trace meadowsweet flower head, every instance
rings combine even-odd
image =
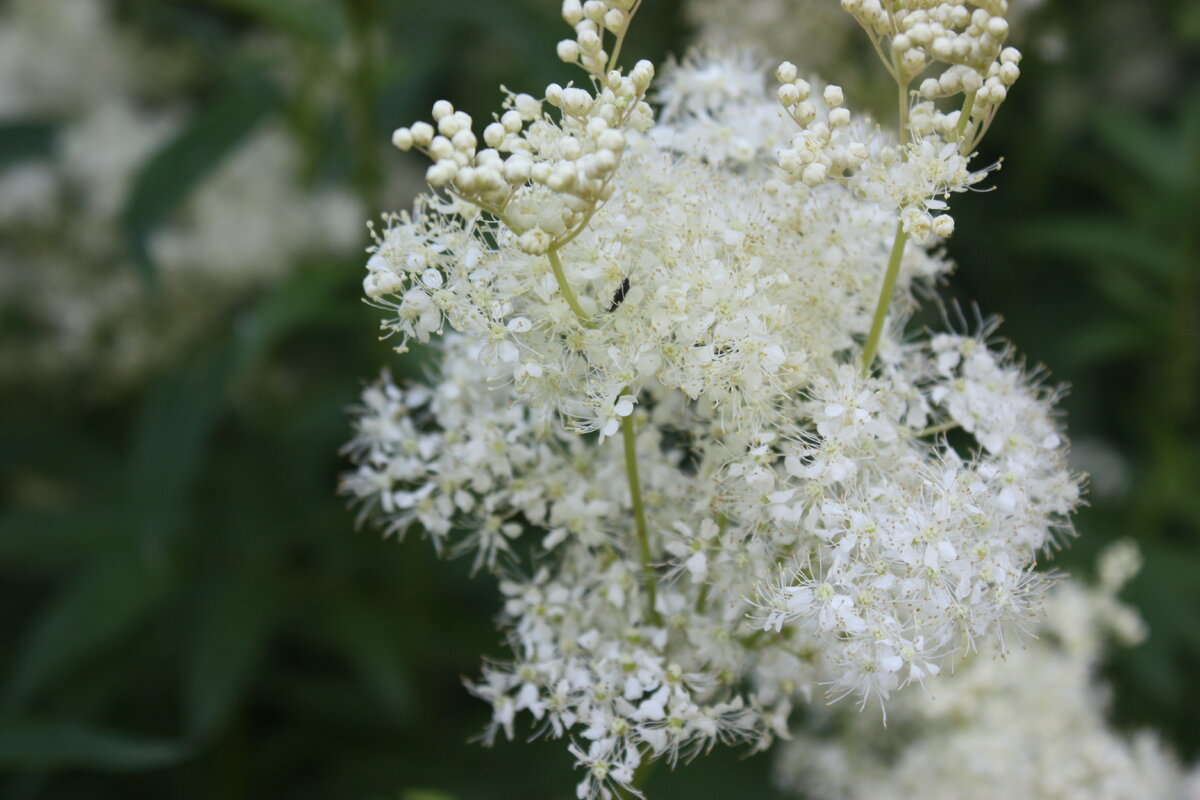
[[[520,716],[543,735],[565,739],[582,772],[580,798],[637,790],[635,772],[647,760],[679,761],[732,741],[763,748],[788,735],[791,708],[822,696],[882,704],[907,685],[923,683],[1012,630],[1031,629],[1048,580],[1034,569],[1039,554],[1068,534],[1079,482],[1066,466],[1066,443],[1052,407],[1055,397],[984,324],[979,331],[908,337],[903,325],[916,300],[952,267],[936,244],[953,231],[944,198],[981,180],[970,154],[1001,98],[990,91],[963,112],[928,111],[903,91],[898,132],[850,110],[845,92],[783,63],[771,75],[751,56],[702,49],[670,65],[652,90],[653,67],[643,61],[626,73],[617,56],[637,2],[567,1],[562,14],[576,34],[557,45],[561,59],[584,70],[581,85],[550,84],[539,97],[511,93],[478,139],[469,116],[438,100],[428,121],[397,129],[394,143],[430,157],[429,190],[408,213],[386,216],[368,262],[364,288],[401,351],[414,341],[439,347],[440,363],[427,385],[399,386],[386,377],[365,391],[342,489],[390,534],[419,529],[443,552],[471,554],[474,566],[501,575],[501,626],[510,638],[511,661],[488,664],[470,689],[494,707],[487,738],[513,735]],[[1005,63],[1001,8],[965,20],[937,5],[886,30],[865,5],[851,9],[878,44],[981,76],[975,99]],[[920,22],[968,49],[895,44]],[[913,55],[888,68],[905,85],[922,72]]]
[[[1175,758],[1152,733],[1143,731],[1130,736],[1111,729],[1104,718],[1109,695],[1096,673],[1107,641],[1135,645],[1145,635],[1140,618],[1115,595],[1136,568],[1136,549],[1124,542],[1101,555],[1099,583],[1092,587],[1069,581],[1059,582],[1046,597],[1046,616],[1037,626],[1037,637],[997,659],[989,644],[957,666],[955,674],[928,686],[929,692],[903,695],[891,706],[888,730],[864,723],[865,719],[842,715],[835,721],[826,713],[782,751],[776,769],[779,784],[813,798],[1009,798],[1156,798],[1178,800],[1195,797],[1195,777],[1186,775]],[[840,722],[836,735],[828,726]]]

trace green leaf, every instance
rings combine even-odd
[[[71,583],[45,611],[35,624],[25,644],[17,654],[5,693],[5,705],[10,708],[23,706],[38,692],[65,676],[69,671],[130,634],[158,605],[170,584],[162,571],[148,569],[142,560],[127,556],[120,556],[100,563]]]
[[[1165,290],[1154,288],[1135,271],[1122,269],[1117,265],[1097,263],[1090,275],[1092,285],[1117,308],[1130,317],[1139,318],[1143,324],[1155,328],[1154,335],[1161,335],[1161,329],[1166,319],[1169,306],[1169,297]]]
[[[327,604],[329,615],[323,619],[323,633],[349,662],[358,674],[359,679],[393,716],[403,716],[411,707],[411,691],[405,669],[398,631],[383,607],[376,607],[357,598],[343,597]]]
[[[10,723],[0,724],[0,769],[47,770],[78,768],[101,770],[138,770],[164,766],[179,761],[189,753],[180,743],[129,737],[109,731],[70,724],[42,723]]]
[[[1072,361],[1081,366],[1089,366],[1130,356],[1142,350],[1151,349],[1156,341],[1155,332],[1142,326],[1117,319],[1110,319],[1100,323],[1095,323],[1078,328],[1070,337],[1071,344],[1067,349]]]
[[[1018,230],[1015,239],[1018,247],[1025,251],[1044,252],[1076,258],[1083,262],[1120,260],[1142,267],[1149,273],[1167,277],[1173,274],[1176,260],[1173,250],[1145,232],[1119,220],[1107,220],[1099,218],[1064,218],[1050,223],[1024,226]]]
[[[297,36],[331,44],[336,42],[345,34],[347,27],[341,4],[335,0],[211,0],[211,4],[252,17],[265,24]]]
[[[276,608],[269,584],[263,577],[247,573],[235,576],[214,590],[206,602],[192,639],[185,669],[184,702],[189,734],[194,739],[203,740],[218,732],[228,721],[246,689],[267,642]]]
[[[56,129],[53,123],[40,120],[16,120],[0,123],[0,170],[22,161],[49,156],[54,150]]]
[[[279,102],[279,93],[262,78],[244,76],[230,82],[193,116],[179,133],[143,165],[135,179],[124,209],[123,217],[126,231],[135,260],[149,280],[155,272],[148,249],[148,239],[153,230],[181,206],[191,193]]]
[[[15,509],[0,514],[0,564],[28,572],[59,569],[95,560],[128,543],[130,523],[128,510],[109,506]]]
[[[239,373],[250,373],[261,360],[269,356],[272,348],[295,331],[321,323],[344,321],[345,308],[330,300],[344,290],[350,270],[338,266],[299,270],[288,280],[263,297],[251,312],[244,316],[236,331],[236,360]],[[360,313],[356,306],[354,314]]]
[[[437,790],[425,789],[405,789],[401,795],[401,800],[455,800],[454,796]]]
[[[1148,179],[1162,189],[1172,192],[1184,191],[1191,177],[1186,169],[1182,169],[1186,154],[1183,150],[1183,143],[1166,131],[1154,125],[1143,116],[1131,113],[1108,113],[1098,118],[1095,129],[1110,153],[1126,163],[1132,170]]]
[[[145,549],[143,554],[154,562],[165,558],[165,547],[185,494],[199,468],[210,434],[217,420],[233,361],[228,343],[221,342],[162,378],[149,393],[139,421],[127,483],[134,495],[128,502],[137,502],[140,515],[140,538]]]

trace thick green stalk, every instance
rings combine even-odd
[[[634,515],[635,529],[647,597],[648,617],[652,623],[657,624],[661,621],[656,608],[656,600],[657,592],[656,579],[651,561],[651,556],[645,512],[640,486],[637,461],[635,425],[632,413],[623,419],[622,428],[625,462]]]
[[[863,357],[863,373],[869,375],[876,353],[892,296],[894,292],[907,238],[902,222],[898,220],[894,240],[881,291],[868,337],[864,346]]]

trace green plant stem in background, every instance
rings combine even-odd
[[[898,221],[886,273],[868,337],[864,346],[863,357],[863,374],[869,373],[874,360],[892,296],[894,292],[908,235],[904,232],[902,221]]]
[[[376,81],[376,17],[375,0],[342,0],[351,24],[354,44],[354,62],[348,77],[349,82],[348,93],[351,99],[351,124],[355,146],[354,185],[367,208],[380,208],[383,204],[383,174],[380,155],[380,133],[377,129],[375,109]]]
[[[656,607],[657,586],[651,560],[647,526],[638,473],[636,446],[635,424],[632,413],[623,419],[622,428],[625,462],[635,521],[635,528],[647,597],[648,617],[652,623],[658,624],[660,620]]]

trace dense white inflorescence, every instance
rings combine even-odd
[[[158,68],[159,52],[117,23],[109,0],[15,0],[0,10],[0,123],[53,127],[55,134],[48,150],[0,171],[0,310],[29,324],[23,343],[0,354],[0,380],[24,380],[78,372],[109,386],[135,379],[174,345],[181,344],[237,298],[275,279],[305,257],[351,249],[361,236],[361,204],[343,188],[313,189],[303,181],[304,163],[297,141],[280,126],[266,125],[252,132],[194,191],[178,214],[155,231],[148,246],[161,272],[157,294],[152,298],[144,286],[125,237],[125,207],[141,168],[185,128],[189,110],[184,103],[163,98],[170,71]]]
[[[1131,543],[1112,547],[1101,556],[1099,581],[1093,588],[1070,580],[1057,584],[1047,596],[1045,617],[1033,638],[999,658],[991,646],[984,646],[926,693],[906,693],[890,706],[887,730],[863,716],[842,715],[833,721],[828,713],[809,723],[809,729],[780,751],[777,767],[779,783],[815,800],[886,800],[916,797],[951,800],[968,797],[987,800],[1018,797],[1033,800],[1139,800],[1189,800],[1200,797],[1200,780],[1184,772],[1172,755],[1150,731],[1126,737],[1110,728],[1105,719],[1108,693],[1097,674],[1105,640],[1110,637],[1125,645],[1138,643],[1145,633],[1139,616],[1115,598],[1122,584],[1137,570],[1138,556]]]
[[[488,664],[471,689],[495,709],[488,735],[514,736],[521,715],[541,734],[564,739],[584,772],[579,798],[637,792],[637,769],[652,760],[689,758],[722,742],[745,741],[760,749],[788,735],[791,708],[821,695],[882,703],[903,686],[928,682],[963,655],[1031,626],[1047,580],[1034,570],[1039,553],[1066,534],[1079,489],[1053,409],[1054,392],[1040,386],[990,328],[916,338],[903,334],[906,317],[950,266],[937,244],[954,229],[944,199],[984,177],[970,166],[971,151],[1004,95],[989,82],[1019,58],[1003,44],[1003,4],[896,3],[896,29],[883,30],[867,3],[849,4],[871,33],[900,86],[902,129],[892,134],[847,109],[842,88],[803,79],[789,62],[776,69],[774,92],[753,58],[700,52],[671,66],[654,95],[664,108],[656,121],[646,99],[654,70],[643,61],[626,75],[615,58],[637,2],[566,0],[562,14],[576,34],[558,45],[559,56],[587,72],[583,87],[550,85],[542,98],[512,93],[478,140],[470,117],[443,100],[433,106],[433,121],[396,130],[394,143],[430,156],[429,191],[409,213],[387,216],[368,263],[364,288],[398,345],[439,342],[441,363],[428,385],[398,385],[386,376],[364,392],[343,487],[389,534],[421,529],[441,552],[472,554],[475,566],[499,573],[512,660]],[[919,73],[919,58],[944,62],[936,94],[965,94],[945,113],[907,91]],[[896,42],[921,24],[953,40],[946,50],[922,32],[906,46]]]

